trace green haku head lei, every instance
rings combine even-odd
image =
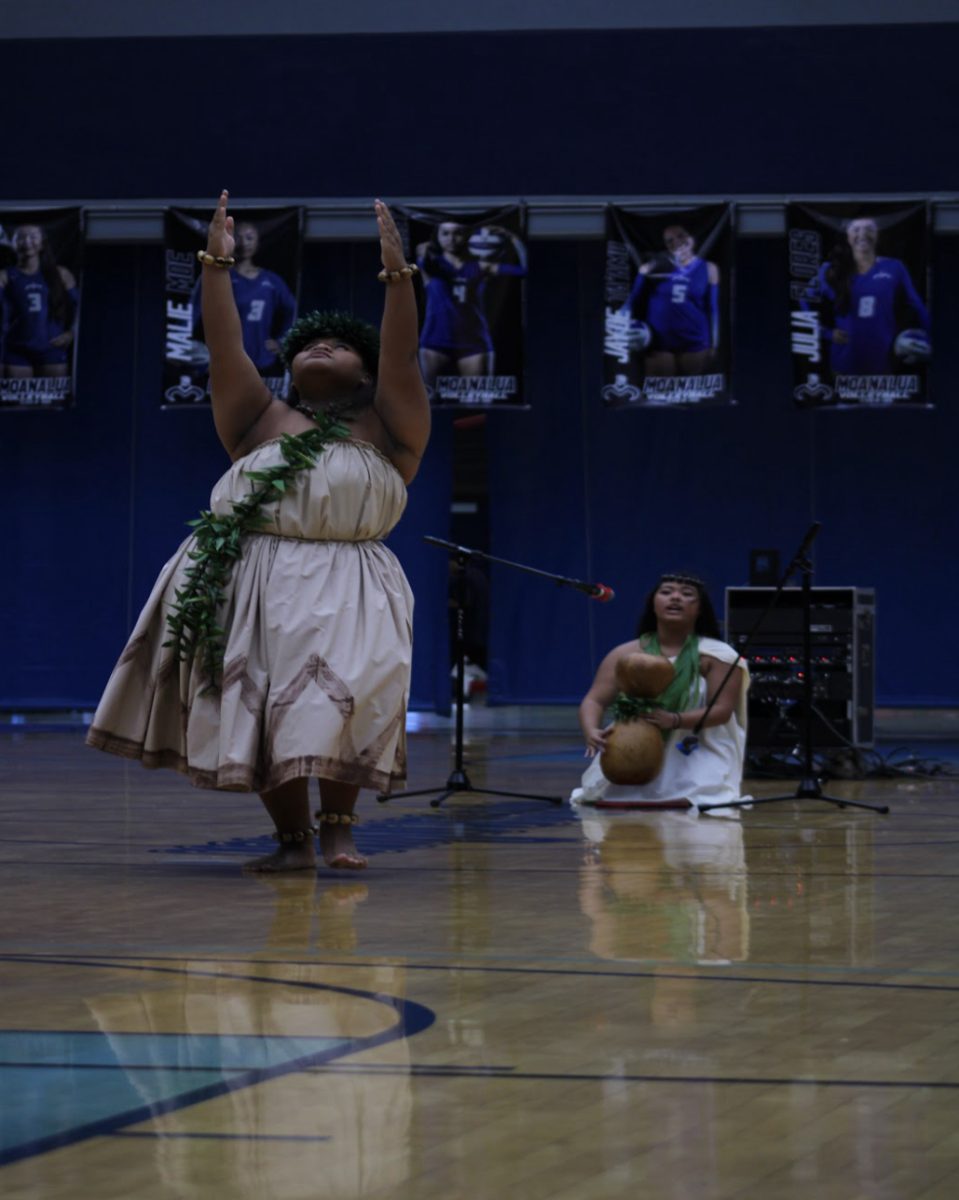
[[[310,342],[323,337],[339,338],[356,350],[367,370],[375,377],[377,373],[380,348],[380,337],[376,327],[345,312],[336,310],[310,312],[299,318],[291,327],[281,342],[281,355],[287,368],[291,368],[294,359]]]

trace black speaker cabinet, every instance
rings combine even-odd
[[[846,746],[871,747],[874,741],[875,672],[875,590],[856,587],[811,588],[812,613],[811,630],[813,692],[813,745],[816,750]],[[790,751],[802,743],[803,641],[802,588],[786,588],[753,637],[749,648],[743,649],[748,635],[776,590],[772,587],[727,588],[725,595],[726,640],[743,653],[750,671],[748,750]]]

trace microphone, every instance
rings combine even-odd
[[[570,579],[562,579],[562,583],[575,589],[602,603],[608,602],[616,598],[613,589],[602,583],[592,583]]]
[[[454,552],[459,560],[474,558],[481,558],[494,563],[500,563],[552,581],[558,585],[571,587],[603,603],[613,600],[615,596],[613,589],[602,583],[591,583],[557,575],[505,559],[499,558],[432,536],[424,535],[423,540],[430,544]]]

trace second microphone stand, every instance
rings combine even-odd
[[[699,806],[700,813],[715,808],[730,808],[749,807],[792,800],[817,799],[841,808],[852,807],[866,809],[882,814],[889,813],[889,807],[830,796],[824,793],[814,765],[813,734],[814,703],[812,653],[812,564],[809,554],[811,545],[820,528],[819,523],[814,523],[784,574],[770,603],[750,632],[746,640],[747,644],[778,599],[790,575],[796,570],[802,574],[803,664],[802,709],[803,755],[802,776],[795,793]],[[697,726],[693,736],[701,730],[711,708],[710,703]],[[727,674],[727,680],[738,663],[738,658]],[[716,695],[722,690],[722,684]]]
[[[466,566],[472,557],[488,557],[464,547],[430,537],[426,541],[450,550],[455,576],[453,595],[455,616],[454,630],[455,686],[454,700],[455,718],[454,767],[444,785],[377,796],[381,803],[397,798],[406,798],[440,792],[429,804],[436,809],[452,795],[466,792],[475,794],[538,800],[559,805],[563,803],[561,797],[507,791],[473,786],[465,769],[464,760],[465,650],[465,614],[467,605],[466,584]]]

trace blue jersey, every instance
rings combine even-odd
[[[240,317],[244,350],[261,373],[279,367],[279,357],[265,345],[268,340],[279,341],[291,327],[295,314],[295,301],[291,291],[280,276],[262,267],[255,278],[247,278],[231,268],[230,273],[235,303]],[[192,297],[194,325],[198,329],[201,320],[202,276],[197,280]]]
[[[835,374],[884,374],[897,370],[893,347],[897,335],[902,329],[916,327],[930,332],[929,315],[902,262],[891,258],[879,258],[866,273],[851,275],[848,311],[836,312],[836,293],[826,279],[828,264],[821,268],[814,288],[801,303],[808,310],[817,293],[824,303],[822,310],[822,335],[830,344],[830,365]],[[836,342],[833,337],[835,330],[842,330],[849,340]]]
[[[420,337],[420,346],[458,357],[494,351],[494,347],[483,307],[487,276],[478,260],[468,259],[457,268],[443,256],[428,250],[417,262],[428,278],[425,286],[426,305],[424,322]]]
[[[638,275],[630,295],[630,308],[644,287],[648,289],[644,318],[654,332],[653,349],[662,349],[672,352],[692,352],[710,349],[713,344],[713,325],[710,309],[715,300],[711,290],[708,265],[704,260],[695,257],[683,266],[674,266],[668,275]]]
[[[10,351],[44,352],[49,350],[51,339],[71,328],[76,312],[76,288],[68,289],[67,319],[64,323],[52,318],[49,309],[49,288],[41,272],[26,273],[16,266],[7,268],[7,284],[3,292],[5,350]]]

